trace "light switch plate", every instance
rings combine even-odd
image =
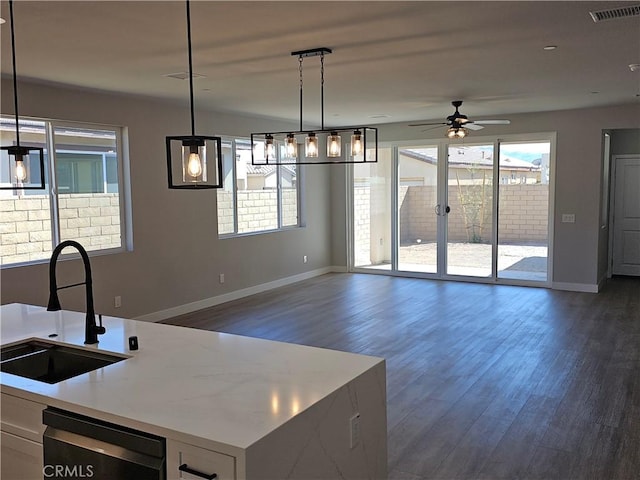
[[[562,214],[562,223],[575,223],[575,214]]]

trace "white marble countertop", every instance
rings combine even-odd
[[[36,338],[129,355],[128,359],[56,384],[48,384],[5,373],[0,374],[0,389],[4,392],[50,405],[95,415],[99,418],[137,426],[151,426],[185,435],[190,439],[200,439],[221,450],[245,449],[304,410],[384,360],[380,358],[214,332],[103,316],[106,334],[99,336],[99,345],[84,346],[84,314],[70,311],[48,312],[44,307],[11,304],[0,307],[0,344],[5,345],[30,338]],[[139,338],[139,351],[128,351],[128,338],[134,334]],[[56,333],[57,337],[50,339],[48,335]]]

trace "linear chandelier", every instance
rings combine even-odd
[[[252,165],[338,164],[361,163],[376,163],[378,153],[377,128],[366,126],[345,127],[325,129],[324,120],[324,56],[333,52],[330,48],[323,47],[291,52],[291,56],[297,56],[299,63],[299,80],[300,124],[298,131],[251,133],[252,155]],[[321,129],[303,130],[303,62],[305,58],[320,56],[321,116]]]
[[[222,154],[221,137],[195,135],[195,126],[192,57],[190,2],[186,0],[187,35],[188,39],[189,86],[190,92],[191,136],[166,136],[167,167],[168,171],[168,185],[170,189],[209,189],[222,187]],[[209,168],[212,163],[214,168]]]
[[[2,163],[8,161],[8,171],[10,175],[10,182],[9,186],[0,185],[0,190],[45,190],[44,148],[38,147],[29,147],[20,144],[18,102],[16,64],[15,41],[15,28],[13,10],[13,0],[9,0],[11,31],[12,58],[13,76],[15,125],[16,131],[15,144],[0,147],[0,152],[7,152],[6,156],[2,154]],[[39,165],[39,172],[32,172],[32,168],[36,161]]]

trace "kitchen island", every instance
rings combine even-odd
[[[85,314],[66,311],[48,312],[42,307],[18,304],[0,306],[1,324],[0,343],[4,346],[32,338],[127,356],[123,361],[53,384],[2,373],[0,385],[2,396],[2,476],[7,479],[16,456],[24,455],[32,463],[37,460],[42,438],[42,410],[49,406],[138,430],[165,438],[167,442],[167,478],[194,478],[176,468],[187,459],[201,470],[215,468],[218,479],[322,479],[355,478],[382,479],[387,475],[385,361],[379,358],[222,333],[108,317],[103,319],[106,332],[97,345],[83,346]],[[139,350],[129,350],[129,339],[137,336]],[[38,468],[42,470],[42,456]]]

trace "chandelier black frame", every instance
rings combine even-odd
[[[15,29],[13,9],[13,0],[9,0],[11,31],[12,63],[13,73],[14,107],[15,119],[16,137],[15,144],[8,146],[4,146],[0,147],[0,151],[7,151],[6,160],[8,160],[8,170],[10,177],[10,186],[0,186],[0,190],[45,190],[44,148],[38,147],[20,145],[19,120],[17,82],[15,43]],[[35,154],[39,162],[40,183],[35,183],[29,180],[33,178],[31,170],[32,164],[30,157]]]
[[[222,152],[221,137],[211,136],[195,135],[195,125],[192,56],[190,1],[186,0],[186,9],[187,27],[189,75],[191,130],[191,135],[185,136],[166,136],[166,147],[168,178],[168,188],[173,189],[207,189],[222,188],[223,177],[222,162]],[[209,163],[215,163],[215,170],[211,173]],[[208,161],[212,156],[216,162]],[[206,156],[213,151],[213,155]]]
[[[332,53],[331,49],[324,47],[291,52],[291,56],[297,56],[299,63],[299,100],[300,118],[299,131],[251,133],[252,157],[252,165],[299,165],[376,163],[378,159],[378,131],[376,127],[364,126],[354,126],[325,129],[324,120],[324,55]],[[321,65],[320,74],[320,83],[321,125],[320,129],[303,130],[303,62],[305,58],[319,56]],[[327,150],[322,150],[319,146],[326,142]],[[343,144],[348,144],[350,148],[344,148]]]

